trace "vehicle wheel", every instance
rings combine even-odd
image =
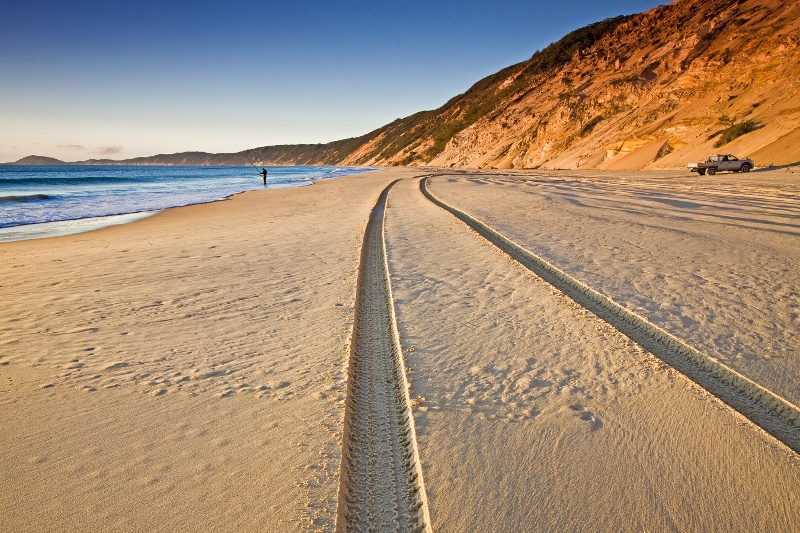
[[[716,171],[716,169],[714,168],[709,168],[708,170],[707,168],[707,173],[712,176],[715,175]]]
[[[701,175],[705,175],[705,169],[698,169],[697,172]]]
[[[741,168],[741,172],[749,172],[751,169],[750,165],[748,164],[743,164]]]

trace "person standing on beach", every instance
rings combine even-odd
[[[266,185],[267,171],[266,169],[262,167],[262,169],[260,173],[261,174],[264,185]]]

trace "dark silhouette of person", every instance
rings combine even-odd
[[[260,173],[261,174],[264,185],[266,185],[267,174],[267,170],[264,168],[263,167]]]

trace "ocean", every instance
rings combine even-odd
[[[167,208],[216,201],[244,191],[308,185],[315,181],[372,171],[372,168],[360,167],[286,166],[268,168],[266,188],[259,173],[262,167],[86,166],[71,165],[57,166],[26,166],[0,165],[0,242],[69,234],[130,221],[150,215]]]

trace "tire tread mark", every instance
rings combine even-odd
[[[430,201],[454,216],[502,251],[573,300],[658,357],[794,451],[800,455],[800,408],[790,402],[725,365],[692,347],[683,341],[576,279],[469,214],[454,207],[433,195],[427,187],[427,181],[431,176],[421,177],[419,184],[421,193]]]
[[[383,190],[371,214],[365,231],[359,270],[355,318],[348,367],[346,402],[336,526],[336,532],[364,531],[432,532],[412,414],[408,383],[393,304],[384,235],[384,215],[389,191],[397,179]]]

